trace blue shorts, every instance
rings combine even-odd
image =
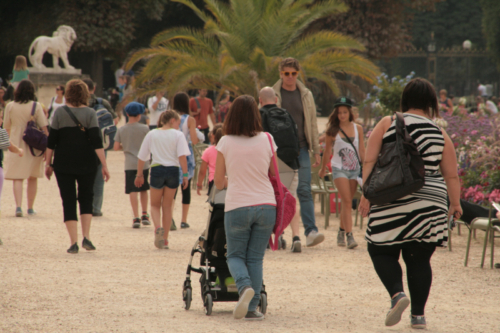
[[[332,175],[333,179],[342,178],[346,178],[350,180],[357,180],[358,177],[360,172],[360,169],[352,170],[341,170],[336,168],[332,168]]]
[[[179,186],[179,167],[171,166],[165,167],[167,166],[155,166],[151,168],[150,176],[150,187],[156,189],[161,189],[166,186],[171,189],[177,189]]]

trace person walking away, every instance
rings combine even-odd
[[[158,129],[149,132],[145,137],[140,148],[138,156],[137,173],[135,181],[135,186],[139,188],[145,183],[144,174],[139,170],[143,170],[146,162],[152,157],[150,185],[151,207],[151,215],[155,228],[155,237],[154,244],[159,249],[169,249],[168,236],[172,219],[172,205],[175,193],[179,185],[179,168],[182,168],[183,176],[182,184],[184,190],[188,185],[188,176],[187,161],[186,157],[190,154],[189,147],[183,133],[179,131],[180,117],[174,110],[167,110],[161,116],[158,122]]]
[[[197,194],[201,196],[201,190],[203,186],[203,182],[207,173],[207,169],[208,167],[209,179],[207,196],[208,194],[209,196],[213,186],[214,180],[215,171],[217,155],[217,151],[216,147],[223,135],[223,124],[217,122],[214,126],[209,136],[210,142],[211,145],[207,148],[204,151],[201,158],[202,159],[197,180]]]
[[[208,144],[209,142],[208,135],[209,131],[208,118],[209,115],[213,124],[217,124],[216,123],[213,107],[213,103],[212,100],[206,97],[207,93],[207,89],[199,89],[198,91],[199,95],[197,97],[191,98],[189,106],[191,111],[191,115],[196,119],[196,125],[205,136],[205,140],[204,143]]]
[[[259,303],[263,277],[263,260],[267,245],[276,221],[276,201],[268,173],[275,174],[272,165],[272,158],[277,148],[272,137],[263,132],[257,104],[253,97],[246,95],[236,98],[225,120],[224,129],[225,136],[221,138],[217,146],[217,157],[214,184],[220,190],[227,188],[225,207],[225,218],[224,223],[227,242],[227,261],[230,272],[236,283],[239,294],[239,300],[234,309],[233,313],[234,319],[263,320],[265,316],[256,309]],[[227,182],[225,176],[227,172]]]
[[[15,60],[15,64],[13,70],[13,76],[11,82],[12,85],[15,91],[19,84],[22,80],[29,80],[29,71],[27,68],[27,61],[25,57],[21,55],[17,55]]]
[[[110,177],[107,167],[100,131],[95,111],[87,106],[89,99],[88,86],[81,80],[77,79],[69,81],[66,85],[66,105],[55,110],[48,140],[45,175],[49,180],[54,172],[63,204],[64,220],[70,239],[71,245],[67,252],[75,255],[79,250],[77,225],[78,221],[77,212],[77,202],[79,203],[82,233],[83,238],[82,247],[91,252],[96,249],[89,238],[93,207],[93,186],[96,175],[98,162],[102,164],[100,177],[107,181]]]
[[[432,272],[430,261],[436,247],[447,246],[448,234],[448,217],[460,218],[463,214],[460,202],[460,184],[457,172],[457,161],[453,143],[444,129],[438,127],[432,120],[439,115],[439,107],[435,90],[427,80],[418,78],[412,80],[405,86],[401,99],[401,109],[403,113],[406,129],[416,145],[425,164],[425,185],[418,191],[389,203],[382,205],[371,205],[363,195],[359,208],[362,214],[369,217],[365,238],[368,243],[368,252],[372,260],[375,270],[391,297],[391,309],[386,317],[385,326],[393,326],[399,322],[403,312],[410,302],[403,289],[402,274],[399,258],[401,252],[406,265],[406,272],[411,300],[411,327],[416,328],[426,328],[424,308],[429,295],[432,282]],[[387,115],[378,123],[369,137],[363,169],[363,182],[370,175],[383,145],[396,141],[395,121],[393,117]]]
[[[3,128],[1,128],[3,121],[3,111],[0,115],[0,198],[1,198],[3,187],[4,178],[3,163],[4,154],[3,149],[7,149],[11,152],[17,154],[21,158],[25,152],[20,148],[19,148],[10,141],[7,131]],[[4,245],[3,244],[0,238],[0,245]],[[1,207],[0,212],[1,214]]]
[[[13,188],[16,205],[16,217],[23,217],[22,204],[22,197],[23,183],[27,178],[28,215],[35,215],[34,204],[37,192],[38,178],[43,178],[43,163],[44,157],[42,152],[35,150],[32,153],[29,146],[24,142],[23,137],[28,122],[32,116],[32,111],[34,110],[33,118],[36,124],[44,133],[48,135],[47,127],[48,123],[40,103],[35,102],[35,89],[33,83],[28,80],[21,80],[15,92],[14,101],[6,105],[4,120],[4,127],[7,131],[13,144],[22,149],[25,153],[22,157],[12,152],[7,153],[5,159],[5,179],[9,180],[13,180]]]
[[[162,113],[167,110],[169,106],[169,102],[164,96],[164,91],[158,91],[155,96],[149,98],[147,103],[150,114],[150,126],[149,124],[150,129],[156,129],[158,126],[158,121]]]
[[[136,187],[134,183],[137,173],[137,168],[138,160],[137,156],[144,138],[149,131],[149,126],[139,123],[140,117],[144,113],[145,109],[144,105],[136,102],[131,102],[124,108],[129,118],[129,122],[123,126],[119,128],[115,136],[114,151],[123,150],[125,157],[125,193],[129,195],[131,205],[134,216],[132,224],[133,228],[140,228],[142,222],[143,225],[150,225],[148,210],[148,195],[149,185],[148,181],[149,175],[149,160],[144,164],[143,173],[144,182],[141,187]],[[139,215],[139,210],[138,193],[139,193],[142,210],[142,215]]]
[[[298,174],[299,165],[298,160],[300,152],[298,137],[298,131],[297,126],[291,115],[284,109],[277,107],[277,97],[272,87],[264,87],[259,94],[259,101],[261,106],[260,113],[262,121],[263,130],[272,134],[274,139],[278,146],[277,155],[284,163],[294,171],[294,176],[292,181],[289,185],[288,189],[293,196],[297,198]],[[301,253],[301,243],[299,235],[299,228],[300,216],[297,212],[290,223],[292,231],[292,240],[291,251],[297,253]]]
[[[100,108],[104,107],[108,112],[110,112],[116,125],[119,120],[118,116],[111,107],[110,103],[105,99],[95,97],[95,91],[96,87],[95,82],[90,79],[83,79],[83,82],[87,85],[89,92],[89,96],[88,107],[93,108],[96,113]],[[98,217],[103,216],[102,209],[103,200],[104,196],[103,192],[104,190],[104,180],[101,176],[101,169],[104,164],[99,164],[98,169],[96,173],[96,178],[94,183],[93,196],[93,216]],[[107,152],[104,151],[106,159],[107,157]]]
[[[56,88],[56,96],[52,98],[50,104],[49,103],[48,115],[48,119],[49,125],[51,124],[53,116],[55,110],[61,106],[65,105],[65,96],[64,98],[65,91],[65,87],[62,85],[58,85]]]
[[[175,94],[173,101],[173,108],[180,116],[180,130],[184,135],[189,147],[190,153],[187,157],[188,177],[188,186],[182,189],[182,211],[181,228],[189,228],[187,221],[188,214],[191,201],[191,180],[194,175],[195,163],[193,150],[193,146],[199,142],[196,131],[196,123],[195,119],[189,116],[189,96],[183,92]],[[184,175],[180,174],[180,184]],[[177,190],[174,199],[175,201]],[[174,221],[173,224],[175,226]]]
[[[225,90],[221,97],[220,101],[219,102],[216,107],[215,118],[217,123],[223,123],[227,114],[232,103],[230,101],[230,94],[228,90]]]
[[[325,177],[327,165],[331,156],[332,176],[335,185],[342,199],[341,204],[340,225],[337,238],[337,246],[346,246],[346,237],[347,239],[347,248],[352,249],[358,246],[352,234],[352,201],[358,185],[357,181],[365,155],[364,138],[362,126],[354,122],[354,115],[352,111],[352,102],[349,98],[341,97],[336,102],[334,106],[334,110],[329,119],[326,132],[326,144],[323,156],[322,165],[319,173],[319,177]]]
[[[273,87],[278,99],[276,105],[288,111],[291,115],[297,125],[300,149],[297,194],[299,200],[301,217],[305,229],[306,243],[308,247],[317,245],[324,241],[324,235],[318,232],[315,220],[314,208],[314,204],[311,192],[311,164],[309,151],[313,151],[314,159],[313,167],[319,166],[321,161],[319,144],[315,102],[311,91],[301,82],[297,80],[300,69],[300,64],[295,58],[287,58],[281,61],[279,68],[280,72],[280,78]]]

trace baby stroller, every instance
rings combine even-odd
[[[212,312],[213,302],[237,302],[239,298],[238,290],[234,281],[230,274],[226,261],[227,249],[224,225],[224,207],[226,190],[219,191],[214,186],[209,197],[210,209],[206,228],[202,235],[197,239],[191,251],[191,255],[187,269],[186,276],[183,286],[183,293],[184,309],[189,310],[191,305],[192,297],[191,272],[196,272],[201,275],[200,279],[201,293],[206,315],[211,315]],[[265,315],[267,308],[267,294],[265,290],[265,286],[263,283],[260,295],[259,311]],[[196,253],[200,253],[200,264],[198,268],[193,266],[193,260]]]

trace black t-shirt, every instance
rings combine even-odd
[[[304,111],[301,96],[300,90],[298,88],[293,91],[289,91],[285,89],[281,88],[281,107],[289,112],[293,119],[297,125],[298,132],[299,144],[300,148],[308,147],[307,139],[306,139],[304,127]]]

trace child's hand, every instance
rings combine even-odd
[[[136,176],[134,183],[134,184],[137,188],[141,188],[144,183],[144,176],[142,175],[138,176]]]
[[[197,194],[201,196],[201,193],[202,185],[197,184]]]
[[[20,157],[22,157],[24,154],[24,152],[22,148],[17,149],[19,150],[18,155]]]
[[[188,186],[188,179],[187,177],[183,177],[182,184],[182,188],[185,190]]]

